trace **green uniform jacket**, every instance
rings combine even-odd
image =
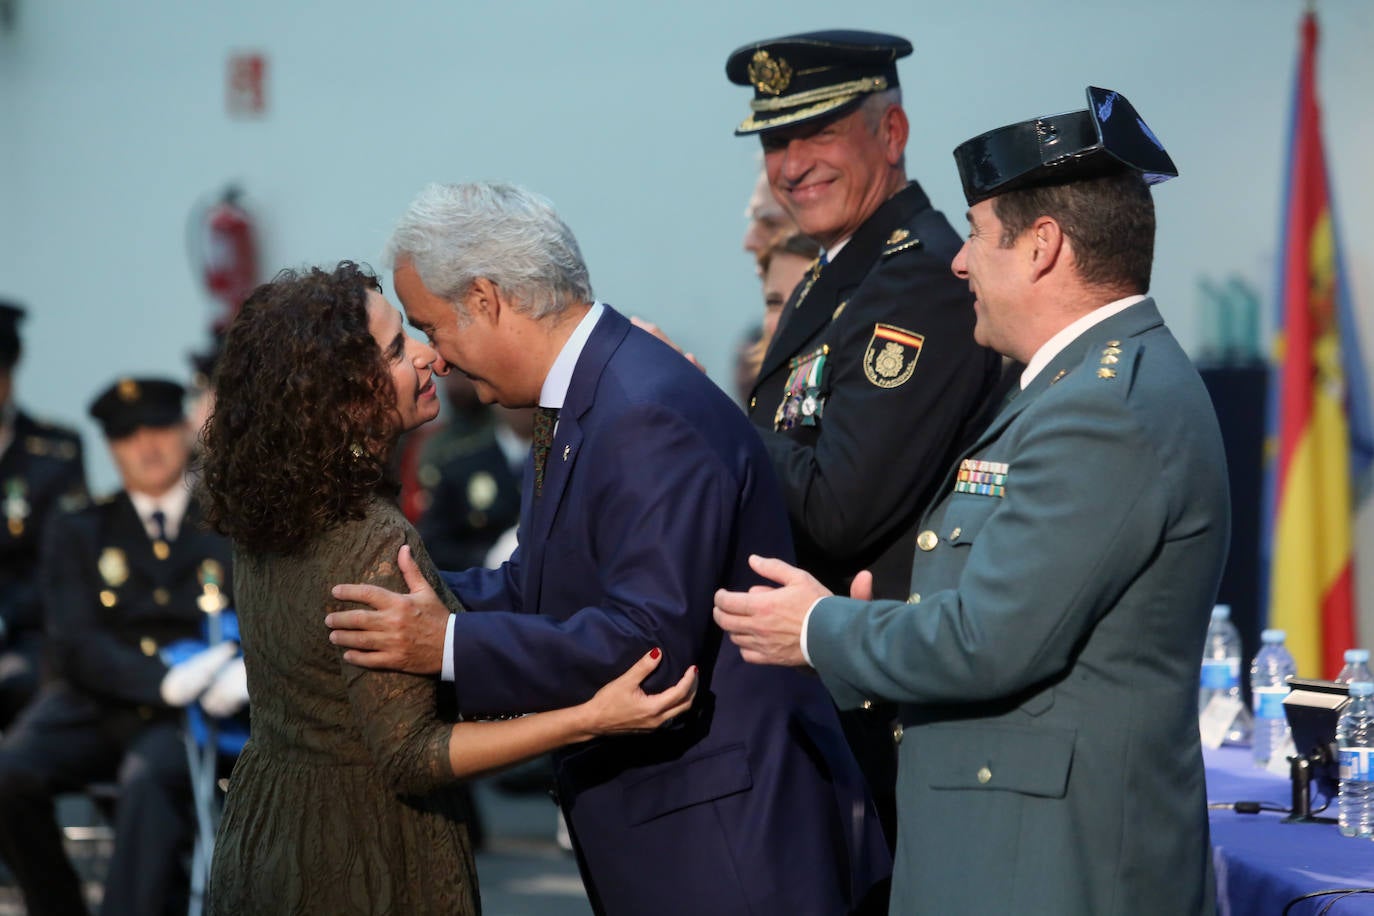
[[[808,625],[808,651],[815,667],[841,707],[881,697],[901,704],[898,847],[892,913],[1142,914],[1211,913],[1215,904],[1196,704],[1200,651],[1229,541],[1229,495],[1222,444],[1211,402],[1196,372],[1148,299],[1092,327],[1066,348],[1002,411],[948,476],[921,524],[908,603],[828,598],[817,606]]]

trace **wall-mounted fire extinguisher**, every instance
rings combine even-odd
[[[241,193],[237,187],[229,186],[216,204],[200,208],[193,216],[191,236],[191,256],[207,290],[223,307],[224,311],[221,317],[212,324],[216,334],[222,332],[232,320],[245,299],[259,283],[256,237],[251,217],[239,204]]]

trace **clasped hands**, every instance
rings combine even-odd
[[[225,641],[200,651],[185,660],[169,667],[160,684],[160,693],[164,702],[171,707],[184,707],[197,701],[209,716],[223,718],[236,714],[249,700],[245,667],[237,642]]]

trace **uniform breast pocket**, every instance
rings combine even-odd
[[[950,500],[943,521],[942,527],[937,533],[948,545],[956,547],[970,547],[986,523],[1003,506],[1003,500],[994,497],[965,494],[955,494]]]

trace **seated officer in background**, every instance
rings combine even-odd
[[[533,437],[533,411],[529,408],[513,408],[491,405],[492,423],[461,437],[444,436],[442,431],[428,442],[421,463],[419,478],[426,491],[425,509],[416,525],[432,558],[444,568],[460,569],[486,566],[489,553],[501,536],[518,523],[521,505],[521,479]]]
[[[842,707],[876,696],[901,702],[898,862],[894,870],[892,914],[1003,913],[1088,916],[1212,913],[1215,896],[1196,702],[1200,653],[1228,547],[1229,495],[1225,455],[1211,400],[1196,370],[1148,297],[1156,230],[1151,185],[1177,175],[1173,161],[1128,101],[1115,91],[1089,88],[1088,109],[1024,121],[977,136],[954,150],[968,203],[969,238],[951,266],[974,291],[977,339],[1024,366],[1015,395],[944,476],[938,497],[922,516],[908,602],[864,600],[868,577],[859,577],[852,598],[832,597],[814,578],[779,561],[753,558],[753,568],[784,587],[718,595],[716,617],[750,662],[812,667]]]
[[[37,579],[38,556],[44,528],[51,513],[58,507],[70,509],[85,503],[86,488],[80,439],[74,431],[37,421],[17,407],[13,394],[13,376],[22,351],[17,325],[26,313],[16,305],[0,301],[0,514],[5,517],[0,529],[0,734],[4,731],[38,690],[41,672],[43,617]]]
[[[0,855],[16,877],[31,915],[85,913],[79,880],[65,854],[52,799],[96,781],[119,780],[115,844],[100,912],[146,916],[185,910],[187,889],[183,861],[190,835],[191,801],[179,710],[165,699],[169,670],[159,648],[179,640],[200,638],[205,611],[227,605],[229,543],[198,525],[199,511],[185,482],[192,435],[183,414],[183,387],[169,380],[125,378],[100,394],[89,411],[101,423],[123,485],[118,494],[77,511],[55,516],[46,535],[42,556],[41,585],[55,675],[0,743]],[[175,703],[183,706],[199,693],[179,688]]]

